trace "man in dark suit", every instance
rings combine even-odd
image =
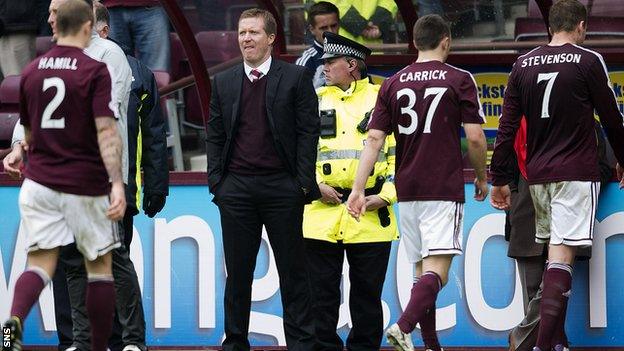
[[[314,350],[316,342],[310,309],[310,286],[303,245],[302,222],[304,204],[321,197],[315,177],[317,145],[320,132],[317,97],[313,88],[311,76],[306,68],[285,63],[271,58],[271,50],[275,39],[276,27],[275,18],[268,12],[257,8],[242,12],[238,26],[238,40],[244,63],[215,76],[213,81],[207,136],[208,178],[209,188],[220,211],[225,259],[227,274],[224,303],[225,316],[223,350],[249,350],[248,332],[251,301],[251,290],[256,259],[261,241],[262,226],[266,228],[279,271],[286,341],[289,351]]]

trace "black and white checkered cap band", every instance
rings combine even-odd
[[[360,59],[365,60],[365,54],[362,52],[349,46],[344,45],[335,43],[324,43],[324,52],[329,54],[349,56],[355,57]]]

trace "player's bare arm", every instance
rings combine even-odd
[[[468,144],[468,154],[470,162],[474,169],[476,174],[475,183],[475,193],[474,198],[478,201],[483,201],[487,196],[489,191],[488,187],[485,166],[486,168],[486,162],[487,144],[484,133],[480,124],[472,123],[465,123],[464,128]]]
[[[124,188],[121,165],[122,141],[116,126],[116,122],[113,118],[107,117],[99,117],[95,119],[96,123],[98,142],[102,159],[105,167],[112,183],[112,187],[110,197],[111,204],[107,212],[107,216],[112,220],[121,220],[124,215],[126,206]]]
[[[10,153],[6,155],[3,161],[4,170],[8,173],[11,178],[18,179],[21,177],[21,170],[23,166],[23,161],[24,145],[22,141],[21,141],[14,144]]]
[[[364,190],[366,185],[366,181],[374,165],[380,151],[384,144],[387,135],[382,130],[370,129],[368,135],[365,147],[360,158],[358,168],[352,190],[347,202],[347,209],[350,215],[358,221],[360,217],[366,210],[367,203],[364,194]]]

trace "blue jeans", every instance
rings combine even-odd
[[[152,7],[115,7],[109,8],[110,18],[110,37],[129,48],[131,52],[136,53],[137,58],[151,70],[170,71],[170,49],[169,22],[166,13],[162,7],[158,6]]]
[[[418,16],[421,17],[426,15],[433,14],[444,15],[445,12],[443,7],[439,0],[418,0]]]

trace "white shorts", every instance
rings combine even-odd
[[[19,202],[21,217],[20,229],[26,236],[29,251],[35,251],[41,249],[51,249],[76,242],[77,248],[87,260],[92,261],[121,245],[119,238],[118,228],[117,224],[106,217],[106,212],[109,206],[108,196],[84,196],[64,193],[53,190],[26,178],[22,185],[19,197]]]
[[[592,242],[598,197],[600,190],[600,183],[585,181],[563,181],[550,183],[530,185],[530,191],[535,210],[536,234],[536,242],[557,245],[564,244],[570,246],[591,246]]]
[[[408,202],[399,202],[400,232],[406,248],[408,260],[412,263],[416,263],[430,255],[458,255],[462,254],[463,230],[463,203],[448,201],[410,201]]]

